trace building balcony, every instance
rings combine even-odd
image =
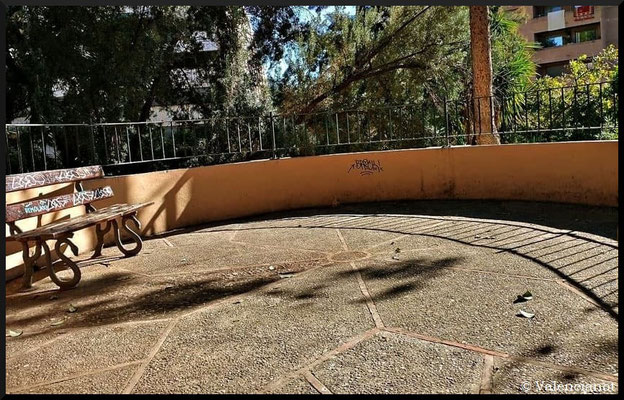
[[[577,43],[573,43],[562,46],[544,48],[535,52],[533,58],[537,64],[545,64],[565,61],[575,59],[584,54],[592,57],[598,54],[602,50],[603,46],[601,38],[596,40]]]

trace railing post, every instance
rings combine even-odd
[[[88,126],[90,134],[91,151],[92,159],[94,164],[97,163],[97,159],[98,157],[96,149],[95,140],[95,133],[93,129],[93,124],[92,120],[90,120]],[[56,136],[54,136],[55,144],[56,147]],[[55,159],[55,165],[56,163],[56,157]]]
[[[128,148],[128,158],[129,162],[132,162],[131,147],[130,137],[129,132],[129,125],[126,125],[126,136]]]
[[[337,144],[340,144],[339,128],[339,124],[338,113],[335,114],[336,126],[337,140]],[[347,115],[348,117],[348,113],[347,111]]]
[[[599,139],[602,139],[603,133],[604,118],[603,109],[603,96],[602,83],[603,82],[599,83],[599,92],[600,112],[600,124]]]
[[[105,156],[103,165],[104,164],[108,164],[108,150],[106,134],[105,129],[105,125],[102,125],[102,128],[103,142]],[[96,129],[97,131],[97,126]]]
[[[20,135],[19,128],[20,127],[16,127],[16,138],[17,142],[18,158],[19,169],[20,173],[23,173],[24,171],[22,156]],[[66,158],[67,156],[67,150],[66,152]]]
[[[175,158],[177,157],[176,152],[175,133],[174,135],[173,121],[170,121],[170,128],[172,137],[172,141],[173,157]]]
[[[275,130],[274,123],[273,112],[270,112],[271,126],[272,130],[273,158],[275,159],[277,158],[276,153],[276,145]]]
[[[444,110],[446,126],[445,134],[446,136],[446,146],[449,147],[450,147],[449,127],[449,119],[448,115],[447,100],[445,96],[444,101]]]
[[[8,127],[5,127],[5,131],[6,149],[6,153],[5,151],[7,169],[9,174],[11,174],[11,164],[9,146],[9,138],[8,140],[9,132]]]
[[[45,138],[45,126],[42,126],[41,128],[42,148],[43,158],[44,170],[47,170],[47,166]]]
[[[260,151],[263,151],[263,146],[261,128],[261,116],[259,116],[258,119],[258,127],[259,141]]]

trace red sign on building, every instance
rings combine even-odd
[[[574,11],[574,20],[577,21],[583,20],[590,19],[594,17],[594,6],[575,6],[573,7]]]

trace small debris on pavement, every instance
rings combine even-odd
[[[56,320],[52,320],[51,324],[49,325],[53,326],[57,326],[63,324],[65,321],[65,319],[58,319]]]
[[[116,279],[116,281],[120,281],[127,280],[133,278],[129,275],[125,275],[127,276],[123,276]]]
[[[58,296],[57,295],[53,295],[49,297],[50,300],[54,300],[58,299]]]
[[[399,257],[395,255],[393,255],[392,258],[394,260],[399,260]]]
[[[513,302],[513,304],[524,303],[527,301],[523,296],[519,295],[518,295],[516,299]]]
[[[492,236],[487,236],[475,235],[475,238],[488,239],[496,239],[496,237]]]
[[[70,303],[68,308],[68,312],[71,313],[73,313],[77,311],[77,308]]]
[[[520,317],[528,318],[529,319],[534,318],[535,314],[527,312],[523,310],[520,310],[516,315]]]
[[[513,302],[513,304],[522,303],[524,303],[530,300],[532,300],[533,297],[530,291],[526,291],[523,295],[518,295],[516,299]]]
[[[8,336],[13,337],[17,337],[19,336],[24,332],[20,330],[15,331],[11,330],[8,331]]]
[[[287,272],[283,273],[280,273],[278,274],[280,278],[290,278],[294,276],[296,274],[293,272]]]
[[[275,268],[272,264],[270,267],[269,265],[269,270],[275,270]]]
[[[401,249],[397,247],[395,250],[395,253],[400,253],[401,251]]]

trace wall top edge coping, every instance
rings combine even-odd
[[[598,145],[617,144],[619,140],[586,140],[584,141],[548,142],[540,143],[519,143],[495,145],[481,145],[477,146],[465,145],[460,145],[449,147],[433,147],[421,148],[380,150],[357,152],[351,152],[305,156],[291,157],[285,157],[274,159],[267,159],[243,161],[228,163],[198,166],[194,167],[178,168],[163,170],[111,176],[105,176],[104,179],[109,179],[143,175],[157,173],[166,173],[183,170],[208,167],[219,167],[223,168],[232,165],[245,165],[259,163],[272,163],[287,160],[303,160],[315,157],[319,158],[338,157],[351,157],[360,155],[381,154],[385,154],[401,152],[447,151],[455,149],[476,149],[496,147],[508,149],[512,147],[549,146],[571,145],[594,144]]]

